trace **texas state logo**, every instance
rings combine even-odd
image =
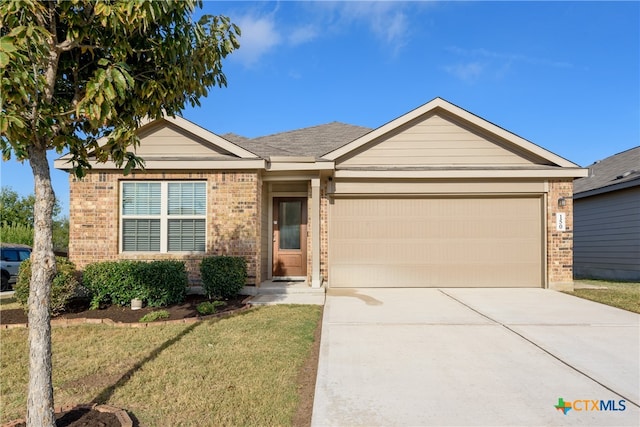
[[[598,400],[584,399],[580,400],[566,401],[561,397],[559,397],[557,404],[553,406],[559,411],[563,412],[564,416],[568,414],[571,409],[577,412],[588,411],[624,411],[626,408],[626,400]]]

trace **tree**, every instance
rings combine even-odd
[[[25,197],[21,196],[9,187],[3,186],[0,190],[0,223],[4,225],[13,226],[20,225],[22,226],[33,227],[33,216],[35,201],[35,196],[32,194]],[[61,209],[57,200],[55,201],[53,212],[53,217],[59,215]]]
[[[90,167],[90,160],[101,162],[111,160],[126,173],[145,164],[129,149],[140,143],[134,132],[144,118],[157,119],[164,115],[175,116],[187,105],[196,106],[212,86],[226,86],[226,79],[222,71],[222,59],[238,47],[239,29],[225,16],[205,16],[196,22],[192,17],[194,10],[203,6],[199,0],[172,1],[166,0],[141,2],[80,0],[62,1],[23,0],[0,2],[0,143],[4,160],[14,155],[18,160],[28,160],[34,176],[35,203],[31,285],[28,305],[30,354],[27,417],[27,426],[54,426],[51,372],[51,333],[48,306],[52,278],[56,271],[52,240],[52,217],[55,201],[46,154],[48,150],[69,151],[74,174],[81,178]]]

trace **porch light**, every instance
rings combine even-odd
[[[558,207],[565,207],[566,205],[566,201],[565,197],[560,197],[558,200]]]

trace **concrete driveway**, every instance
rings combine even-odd
[[[352,289],[327,291],[312,426],[473,426],[640,425],[640,315],[548,290],[534,289]],[[574,405],[566,414],[555,408],[560,398]]]

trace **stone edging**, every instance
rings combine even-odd
[[[55,408],[55,414],[63,414],[74,410],[81,409],[95,410],[99,412],[105,412],[114,414],[116,416],[122,427],[133,427],[133,421],[125,410],[111,405],[105,404],[100,405],[96,404],[82,404],[78,405],[69,405]],[[4,427],[13,427],[22,423],[26,423],[26,419],[19,419],[1,425]]]
[[[249,296],[242,301],[243,307],[237,309],[205,316],[200,316],[188,318],[172,320],[159,321],[140,323],[130,323],[116,322],[110,319],[79,318],[67,319],[51,319],[51,327],[65,327],[86,324],[104,324],[116,327],[143,328],[150,326],[173,324],[185,324],[196,323],[201,321],[219,317],[223,317],[232,314],[246,310],[251,307],[250,301],[254,296]],[[0,329],[10,329],[29,328],[27,323],[9,324],[0,325]]]

